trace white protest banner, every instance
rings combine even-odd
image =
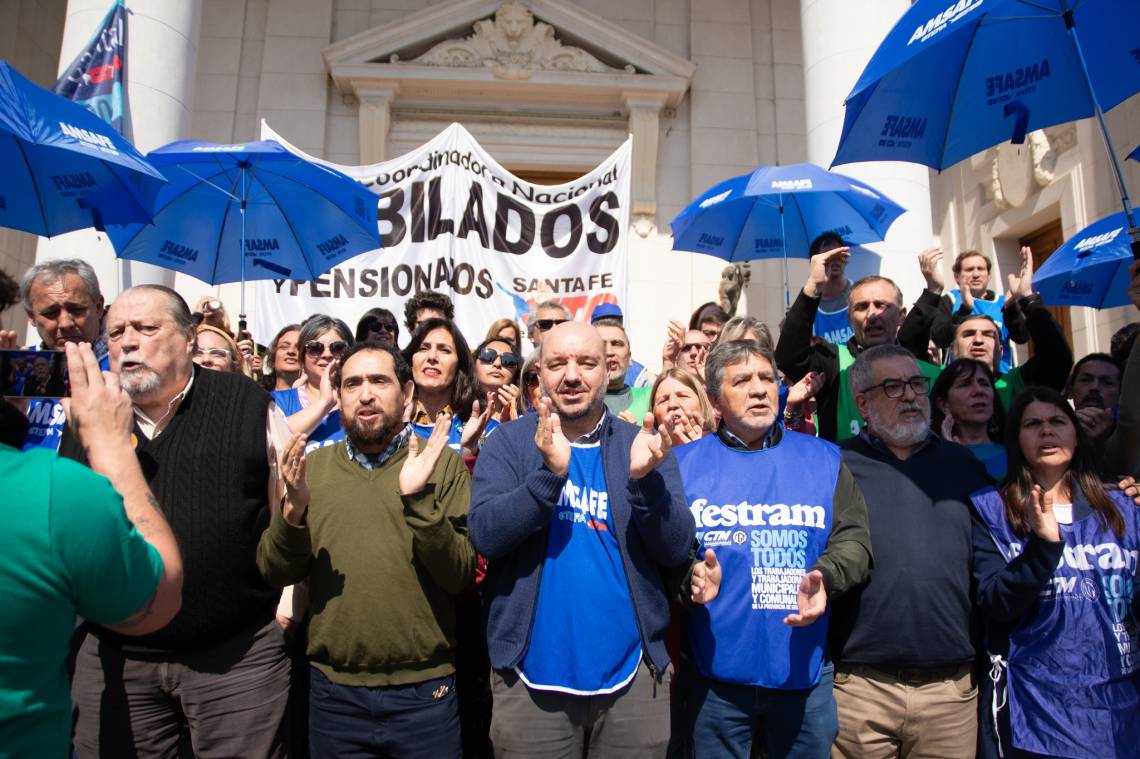
[[[262,139],[274,139],[300,155],[336,169],[370,186],[377,194],[382,248],[350,259],[314,281],[272,280],[255,283],[255,332],[259,340],[266,341],[280,328],[318,312],[341,318],[352,327],[368,308],[385,307],[402,323],[404,302],[418,290],[435,290],[453,297],[457,321],[472,346],[480,342],[491,323],[498,318],[529,319],[536,304],[553,297],[566,305],[577,319],[588,319],[593,307],[604,302],[625,303],[627,280],[631,143],[629,139],[591,173],[558,186],[535,185],[517,178],[497,163],[460,124],[454,123],[422,147],[396,159],[369,166],[353,167],[322,162],[292,147],[263,122]]]

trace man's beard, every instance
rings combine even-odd
[[[342,426],[349,440],[355,448],[369,447],[388,442],[404,424],[401,420],[393,420],[385,424],[378,424],[374,426],[362,424],[357,416],[350,420],[341,415]],[[378,417],[378,421],[382,421],[383,417]]]
[[[162,382],[161,376],[142,361],[140,356],[131,354],[124,354],[119,357],[120,385],[130,398],[134,401],[144,398],[160,389]],[[123,370],[123,364],[128,361],[132,361],[139,364],[129,371]]]
[[[907,446],[916,445],[924,440],[930,432],[930,414],[928,409],[919,404],[914,404],[903,407],[897,407],[893,419],[882,418],[875,412],[868,409],[870,418],[868,420],[872,432],[888,444],[899,446]],[[899,416],[905,410],[916,410],[922,413],[922,419],[909,422],[900,421]]]

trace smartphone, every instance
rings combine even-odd
[[[61,351],[49,351],[18,349],[0,350],[0,396],[20,398],[56,398],[69,396],[70,391],[65,354]]]

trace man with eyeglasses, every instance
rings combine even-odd
[[[194,365],[195,327],[189,307],[175,291],[155,284],[126,289],[111,306],[106,318],[111,364],[134,407],[132,440],[147,483],[180,545],[185,573],[181,608],[170,624],[151,634],[129,639],[108,627],[92,626],[78,652],[72,689],[77,715],[74,743],[79,756],[175,756],[182,734],[187,730],[196,756],[276,757],[285,755],[284,717],[289,688],[289,664],[282,625],[275,619],[280,593],[265,583],[256,567],[256,543],[270,516],[270,504],[279,498],[275,453],[290,439],[287,424],[264,390],[243,375],[204,370]],[[61,455],[84,462],[88,459],[69,427],[60,444]]]
[[[969,496],[989,483],[984,467],[966,448],[934,435],[930,428],[929,380],[910,351],[889,343],[863,350],[848,373],[851,394],[867,426],[856,436],[840,443],[843,459],[865,496],[875,561],[870,580],[839,598],[832,606],[828,644],[835,663],[834,689],[841,728],[832,756],[848,758],[899,756],[972,756],[975,750],[977,689],[971,674],[975,653],[971,637],[972,510]]]
[[[528,337],[537,351],[541,346],[544,334],[559,324],[571,321],[572,315],[567,307],[558,301],[553,299],[542,302],[536,307],[534,317],[530,323],[528,333]]]

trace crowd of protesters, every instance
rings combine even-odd
[[[1133,591],[1140,557],[1140,360],[1134,323],[1113,335],[1110,352],[1075,358],[1062,330],[1033,288],[1031,250],[1001,296],[986,256],[970,250],[956,256],[949,290],[939,248],[917,256],[926,288],[908,310],[896,283],[879,275],[848,281],[846,243],[830,233],[812,242],[809,274],[779,328],[704,303],[687,321],[664,319],[661,362],[637,363],[625,322],[636,317],[609,302],[577,318],[557,299],[539,303],[524,323],[500,318],[472,350],[446,294],[418,291],[397,314],[373,307],[352,326],[325,314],[300,315],[262,348],[209,296],[190,307],[173,289],[136,285],[106,305],[92,267],[80,260],[48,261],[0,282],[1,308],[20,301],[40,339],[32,348],[66,351],[71,398],[10,399],[0,404],[0,535],[0,756],[402,757],[1133,757],[1140,748],[1140,596]],[[1130,300],[1140,311],[1140,262],[1131,268]],[[16,348],[16,333],[0,331],[0,347]]]

